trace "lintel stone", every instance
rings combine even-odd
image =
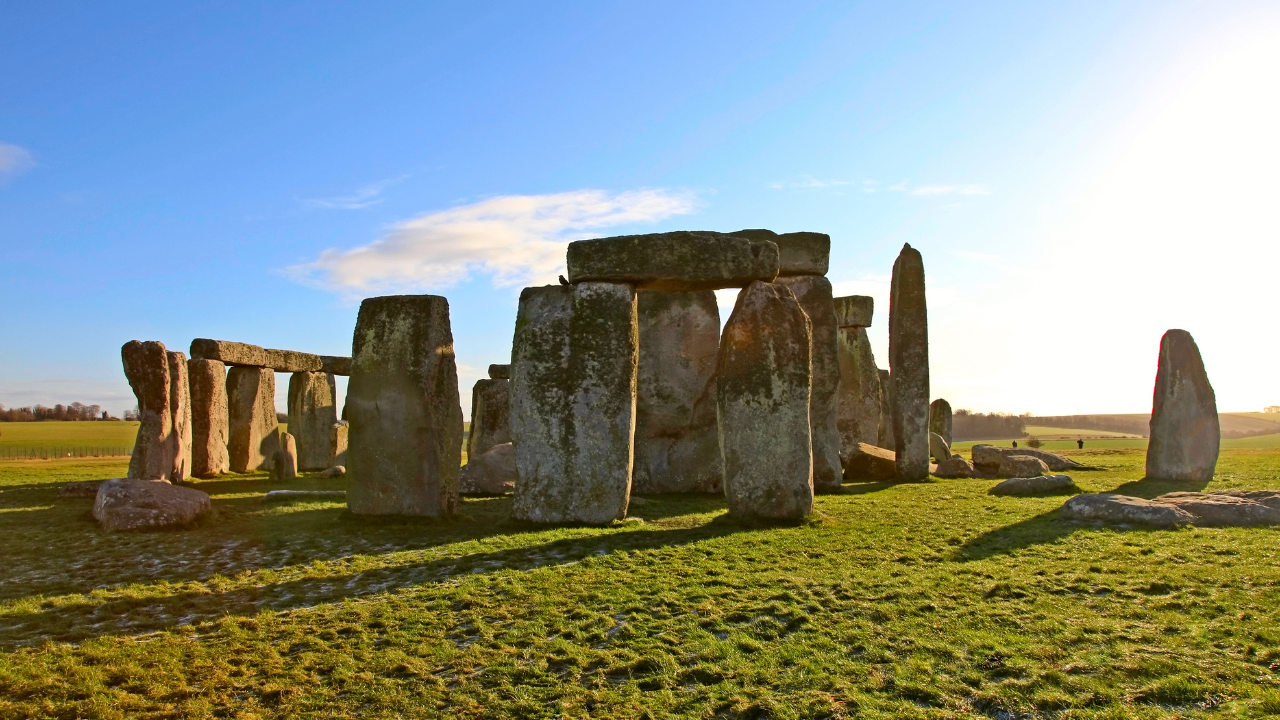
[[[779,274],[778,245],[766,240],[760,241],[709,231],[679,231],[665,233],[611,237],[570,242],[567,253],[568,282],[598,281],[630,284],[641,290],[681,291],[685,292],[743,287],[754,281],[771,281]]]
[[[855,295],[834,298],[836,318],[838,326],[842,328],[864,328],[872,326],[874,306],[874,298],[870,296],[860,296]]]
[[[830,236],[824,233],[808,232],[777,233],[766,229],[744,229],[730,234],[738,237],[742,237],[755,241],[771,241],[779,247],[779,276],[804,275],[826,275],[829,267],[830,245]]]
[[[337,375],[350,375],[350,357],[324,356],[294,351],[264,348],[250,344],[201,338],[196,338],[190,345],[192,359],[218,360],[230,366],[269,368],[277,372],[326,372]]]

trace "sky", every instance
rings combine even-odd
[[[890,267],[905,242],[922,251],[927,275],[932,395],[973,411],[1048,414],[1149,412],[1160,336],[1173,327],[1196,337],[1221,411],[1255,411],[1280,402],[1277,276],[1280,266],[1280,7],[1273,2],[793,2],[227,3],[0,4],[0,402],[9,407],[79,401],[121,414],[136,403],[121,370],[119,346],[134,338],[186,351],[192,338],[209,337],[323,354],[348,355],[360,299],[385,294],[430,293],[448,297],[464,406],[489,363],[508,361],[519,290],[563,273],[564,247],[572,239],[681,229],[817,231],[832,235],[831,278],[837,294],[874,295],[873,350],[885,368]],[[721,292],[722,321],[732,306],[733,292]],[[278,408],[283,410],[286,376],[278,375]]]

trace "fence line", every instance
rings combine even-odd
[[[129,457],[132,453],[131,447],[30,447],[0,446],[0,460],[50,459],[67,458],[115,457]]]

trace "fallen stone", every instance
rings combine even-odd
[[[791,290],[810,321],[811,359],[810,420],[813,457],[813,483],[815,491],[839,490],[842,483],[841,442],[838,421],[838,397],[841,375],[836,322],[830,281],[823,277],[812,275],[778,277],[777,283]]]
[[[443,516],[455,514],[458,501],[458,476],[461,463],[463,425],[448,301],[444,297],[429,295],[372,297],[361,302],[353,342],[352,371],[345,408],[350,422],[347,466],[351,476],[347,507],[356,515],[392,515]]]
[[[1172,504],[1113,494],[1082,494],[1067,500],[1062,509],[1063,518],[1072,520],[1138,524],[1168,528],[1194,524],[1195,517],[1190,513]]]
[[[864,480],[885,480],[897,478],[897,467],[895,453],[887,449],[863,443],[858,443],[854,451],[848,455],[844,468],[844,477],[845,481]]]
[[[874,298],[870,296],[855,296],[834,297],[834,306],[837,324],[840,328],[864,328],[871,327],[874,310]]]
[[[930,455],[935,459],[940,462],[950,459],[952,455],[950,449],[949,445],[943,437],[934,432],[930,432]]]
[[[468,458],[477,456],[498,445],[510,442],[509,416],[510,410],[510,381],[505,379],[480,379],[474,384],[470,425],[470,432],[467,443]]]
[[[521,293],[512,353],[510,428],[519,477],[513,501],[512,517],[529,522],[606,524],[625,517],[630,494],[633,447],[638,340],[636,293],[630,285],[604,282],[580,282],[574,285],[525,288]]]
[[[1075,469],[1080,469],[1085,467],[1075,461],[1058,454],[1033,448],[1006,448],[998,447],[987,444],[976,444],[971,449],[971,456],[976,469],[986,473],[997,473],[1004,457],[1011,455],[1019,455],[1037,458],[1044,462],[1050,471],[1058,472]]]
[[[897,446],[893,426],[893,385],[890,370],[878,369],[878,374],[881,385],[881,424],[879,432],[879,441],[875,445],[882,448],[893,448]]]
[[[170,439],[173,462],[171,471],[168,477],[171,482],[180,484],[192,476],[193,460],[193,419],[186,358],[182,352],[167,351],[166,355],[169,367],[170,406],[172,430]]]
[[[341,466],[345,466],[348,447],[349,429],[348,423],[344,420],[334,424],[331,430],[331,444],[333,453],[330,458],[328,464],[330,467]]]
[[[1224,490],[1222,491],[1215,491],[1210,494],[1217,495],[1235,497],[1241,498],[1265,505],[1274,509],[1280,510],[1280,491],[1266,490],[1251,491],[1237,490]]]
[[[1280,507],[1276,507],[1273,498],[1267,498],[1273,501],[1272,506],[1247,497],[1222,493],[1172,492],[1154,498],[1155,502],[1172,505],[1191,514],[1194,518],[1194,524],[1201,526],[1224,527],[1244,527],[1280,524]]]
[[[779,274],[778,246],[769,241],[754,241],[720,233],[701,231],[679,231],[667,233],[615,237],[576,241],[569,244],[567,254],[568,280],[573,284],[588,281],[631,284],[642,290],[693,291],[743,287],[754,281],[771,281]]]
[[[230,471],[228,450],[229,434],[228,402],[226,384],[226,365],[219,360],[192,359],[187,362],[192,416],[192,453],[191,476],[204,478],[211,477]]]
[[[319,477],[328,478],[342,476],[346,474],[346,467],[341,465],[336,465],[326,469],[319,473]]]
[[[332,465],[333,447],[332,426],[337,422],[336,399],[336,383],[333,375],[322,372],[296,372],[290,375],[288,390],[288,432],[295,438],[297,445],[297,465],[299,470],[310,471],[323,469]]]
[[[1076,488],[1071,477],[1061,474],[1055,474],[1030,477],[1017,477],[1003,481],[990,489],[988,494],[1003,496],[1025,496],[1054,493],[1070,490]]]
[[[105,530],[113,531],[158,529],[191,526],[207,516],[212,509],[209,495],[194,488],[175,486],[164,480],[111,479],[103,481],[97,493],[92,514]]]
[[[951,407],[948,401],[944,399],[936,399],[930,404],[929,413],[929,428],[931,433],[935,433],[943,439],[948,447],[952,444],[953,433],[953,415]]]
[[[136,397],[139,410],[140,422],[128,470],[128,479],[153,480],[169,480],[174,465],[173,420],[168,357],[164,344],[153,341],[143,342],[134,340],[122,346],[122,360],[125,374]]]
[[[323,500],[340,501],[346,499],[347,491],[337,490],[274,490],[266,493],[262,498],[262,502],[278,502],[298,500]]]
[[[350,371],[350,358],[334,356],[323,356],[293,351],[264,348],[250,344],[201,338],[192,341],[190,348],[192,358],[199,359],[217,360],[232,366],[268,368],[278,372],[325,372],[337,375],[347,375]]]
[[[275,409],[275,374],[271,369],[252,367],[232,367],[227,377],[229,428],[228,450],[230,467],[233,472],[242,473],[271,469],[271,461],[280,446],[278,421]]]
[[[58,495],[59,498],[85,498],[96,497],[103,480],[96,480],[94,481],[77,481],[65,483],[59,490]]]
[[[854,451],[858,443],[878,445],[880,441],[884,401],[882,394],[880,377],[865,327],[842,327],[838,331],[839,384],[837,394],[837,428],[839,433],[842,463],[848,454]]]
[[[516,455],[512,443],[506,442],[492,447],[483,453],[470,458],[467,464],[463,466],[460,475],[460,490],[463,495],[472,496],[495,496],[508,494],[514,491],[518,476],[516,465]]]
[[[1212,479],[1218,456],[1221,435],[1214,391],[1208,380],[1200,353],[1192,336],[1185,331],[1176,329],[1167,331],[1161,341],[1146,460],[1146,478],[1185,481],[1208,481]]]
[[[801,518],[811,513],[814,499],[812,446],[809,417],[811,373],[810,346],[810,321],[792,292],[784,285],[755,281],[739,293],[734,310],[725,325],[717,365],[718,426],[724,466],[724,486],[730,514],[739,518]]]
[[[938,477],[945,478],[966,478],[973,477],[975,473],[974,467],[969,461],[965,460],[959,455],[952,455],[951,457],[938,462],[932,474]]]
[[[1035,477],[1048,474],[1050,469],[1043,461],[1038,458],[1027,455],[1005,455],[998,469],[998,474],[1005,477],[1018,478],[1024,478]]]
[[[894,264],[891,286],[889,329],[889,350],[893,387],[893,429],[899,477],[905,480],[919,480],[927,478],[929,471],[929,351],[924,267],[920,253],[906,243]]]
[[[639,354],[637,376],[636,425],[632,493],[722,492],[722,465],[716,423],[716,385],[715,372],[720,336],[719,311],[714,292],[672,293],[647,291],[638,294]]]
[[[796,232],[779,234],[766,229],[751,229],[731,233],[737,237],[742,237],[754,241],[769,241],[777,245],[779,252],[779,276],[815,275],[824,276],[828,273],[830,250],[830,235],[813,232]]]
[[[501,379],[510,380],[510,364],[490,364],[488,370],[489,379]]]
[[[298,470],[297,465],[296,442],[292,433],[280,433],[280,447],[273,457],[271,465],[270,479],[274,481],[283,481],[296,479]]]

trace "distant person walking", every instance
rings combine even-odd
[[[1013,448],[1017,448],[1018,446],[1018,444],[1016,440],[1012,442],[1012,446]]]
[[[1084,445],[1084,442],[1082,438],[1081,438],[1077,440],[1078,449],[1083,449]]]

